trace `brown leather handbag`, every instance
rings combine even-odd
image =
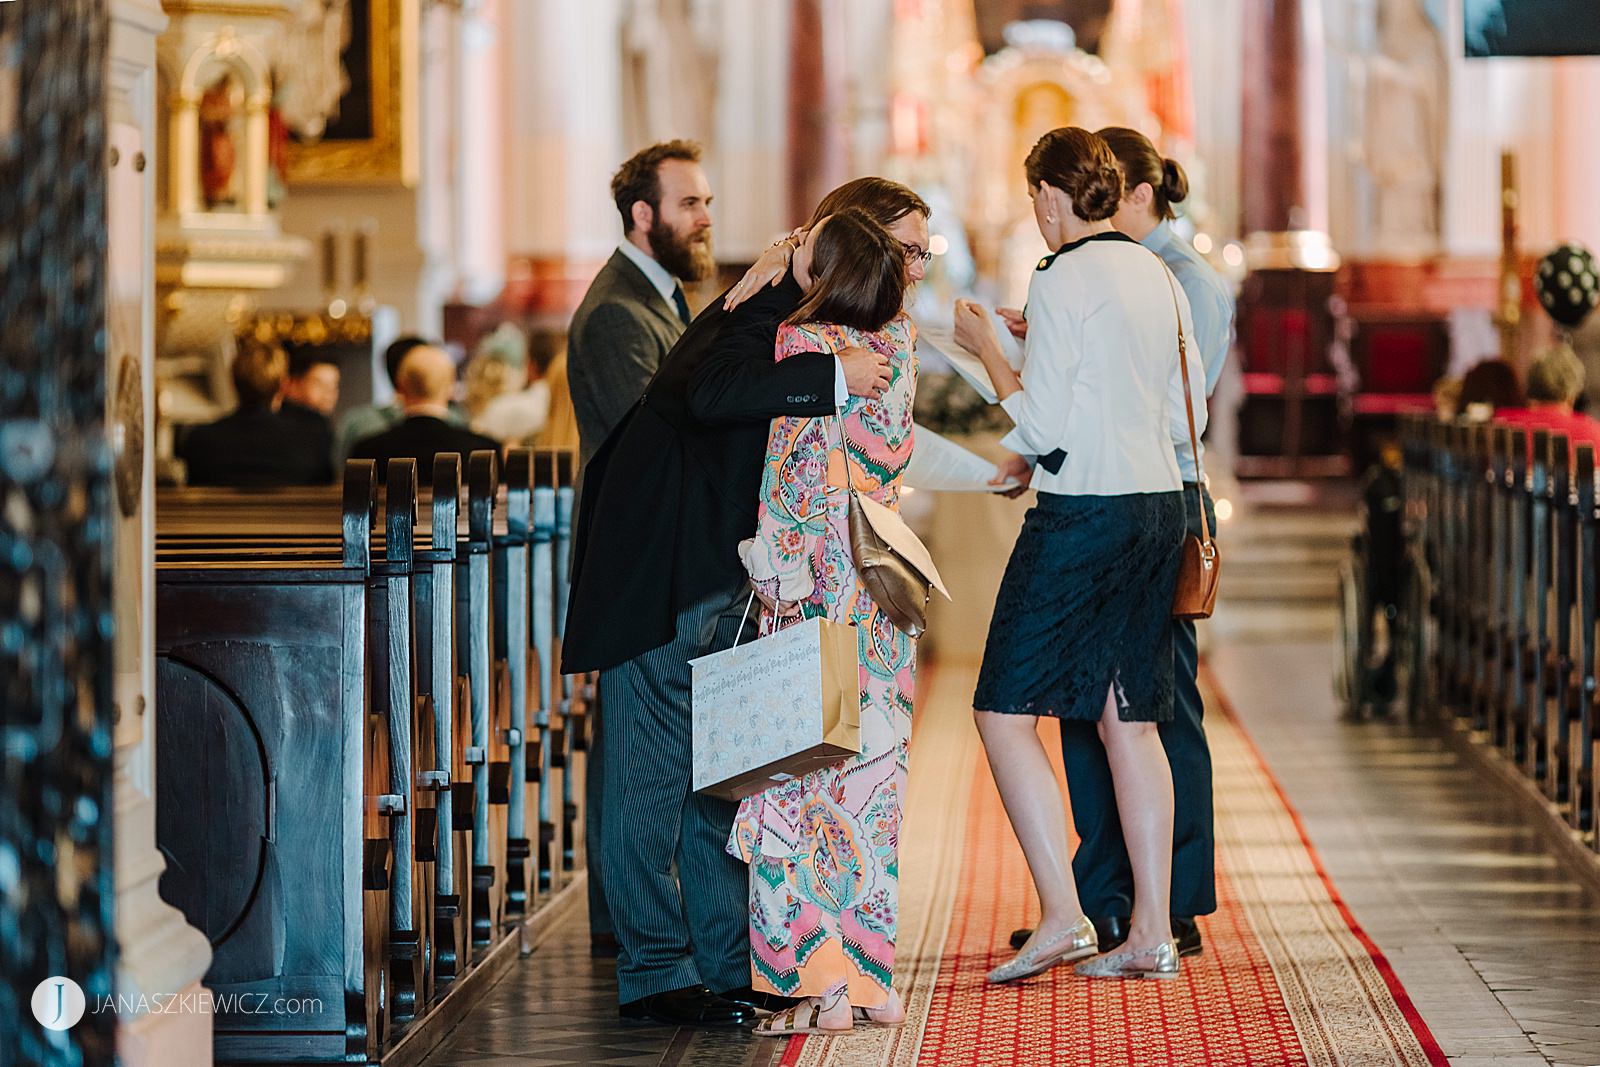
[[[1212,616],[1219,586],[1221,562],[1220,555],[1212,535],[1204,504],[1203,473],[1199,468],[1199,452],[1187,359],[1187,344],[1173,276],[1163,263],[1173,298],[1174,309],[1178,325],[1178,343],[1185,402],[1191,446],[1201,484],[1197,494],[1201,534],[1186,533],[1181,550],[1180,564],[1171,613],[1175,619],[1204,619]]]

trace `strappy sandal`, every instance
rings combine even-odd
[[[823,1009],[820,1003],[811,1001],[771,1014],[758,1023],[753,1032],[758,1035],[779,1038],[804,1035],[834,1035],[851,1033],[851,1028],[827,1028],[819,1026],[819,1022]],[[798,1025],[801,1012],[810,1013],[805,1025]]]
[[[882,1022],[872,1017],[868,1009],[863,1007],[852,1007],[852,1017],[854,1023],[889,1029],[895,1029],[903,1027],[907,1022],[904,1018],[895,1022]]]

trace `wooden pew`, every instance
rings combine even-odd
[[[1600,850],[1595,817],[1600,807],[1600,730],[1600,503],[1593,446],[1573,443],[1562,433],[1518,427],[1440,426],[1425,419],[1404,423],[1408,514],[1415,515],[1418,544],[1431,583],[1417,610],[1427,616],[1418,627],[1426,646],[1421,657],[1443,713],[1459,717],[1480,741],[1493,747],[1543,793],[1579,838]]]
[[[1596,570],[1600,561],[1597,557],[1595,459],[1594,447],[1586,443],[1578,445],[1575,451],[1573,504],[1577,529],[1576,588],[1577,666],[1566,744],[1568,775],[1566,794],[1568,823],[1576,831],[1587,832],[1593,829],[1596,674]]]
[[[157,839],[169,859],[161,890],[213,943],[214,960],[205,982],[216,993],[293,997],[320,1007],[294,1016],[245,1014],[224,1006],[214,1023],[218,1059],[376,1059],[386,1042],[389,1018],[385,969],[390,953],[388,889],[393,864],[387,730],[368,712],[367,589],[373,572],[370,539],[377,493],[371,463],[353,467],[344,486],[339,557],[319,560],[260,558],[255,562],[170,559],[157,575]]]
[[[295,944],[325,943],[338,925],[346,953],[340,965],[308,980],[269,974],[274,989],[297,982],[339,1007],[314,1020],[218,1019],[219,1061],[376,1062],[536,910],[540,880],[552,888],[575,866],[583,797],[570,772],[583,740],[568,722],[592,700],[592,680],[559,677],[554,633],[567,570],[561,509],[570,517],[570,491],[552,460],[535,475],[527,453],[512,449],[503,486],[492,453],[475,454],[468,463],[466,508],[460,509],[461,463],[441,455],[424,494],[410,462],[390,464],[380,528],[371,464],[356,466],[344,489],[251,493],[210,490],[163,491],[158,507],[158,630],[179,640],[162,646],[163,707],[182,727],[159,735],[164,785],[182,783],[192,793],[166,805],[176,893],[200,918],[246,896],[245,912],[277,896],[232,884],[231,867],[210,862],[204,849],[239,849],[239,833],[227,819],[211,819],[209,835],[194,833],[188,812],[254,810],[236,797],[238,775],[205,776],[181,769],[238,759],[225,734],[262,737],[259,762],[277,769],[289,756],[255,722],[317,722],[313,738],[301,736],[290,780],[344,783],[348,841],[303,864],[288,846],[335,824],[316,789],[279,790],[254,806],[297,834],[249,835],[279,883],[338,879],[341,906],[246,914],[238,925],[246,934],[270,927]],[[207,633],[216,602],[191,590],[243,585],[265,592],[232,598],[250,639],[263,648],[289,649],[264,672],[243,641],[225,639],[210,651],[223,685],[184,674],[183,657],[197,654],[183,633]],[[229,965],[246,974],[261,970],[259,943],[223,929],[209,986],[230,990]],[[268,693],[306,683],[321,679],[302,699],[343,702],[296,716]],[[302,671],[302,659],[341,653],[342,663]],[[343,591],[344,615],[320,606],[331,588]],[[536,823],[543,843],[537,875],[530,841]],[[219,710],[218,688],[230,693],[234,724]],[[354,740],[330,738],[329,723],[353,733]],[[284,779],[258,771],[269,792]],[[353,886],[357,932],[348,926]]]
[[[558,692],[555,708],[563,723],[561,752],[564,802],[562,868],[568,872],[576,870],[585,858],[583,851],[582,799],[587,766],[580,767],[580,754],[588,751],[589,711],[593,704],[596,680],[594,675],[571,676],[557,671]],[[558,665],[570,595],[570,574],[577,466],[577,456],[570,451],[551,454],[552,479],[555,499],[555,525],[553,547],[554,588],[555,592],[554,619],[555,658]]]

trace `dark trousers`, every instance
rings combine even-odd
[[[1174,816],[1171,914],[1185,918],[1215,912],[1212,764],[1203,724],[1204,707],[1197,681],[1198,653],[1195,625],[1191,620],[1173,620],[1174,719],[1158,728],[1171,768],[1174,791]],[[1133,905],[1133,877],[1118,814],[1108,758],[1093,722],[1061,721],[1063,754],[1074,823],[1082,841],[1073,858],[1073,869],[1084,913],[1094,917],[1130,917]],[[1189,482],[1184,494],[1189,531],[1200,535],[1196,495],[1200,488]],[[1207,491],[1203,498],[1213,533],[1216,527],[1212,501]]]
[[[585,763],[585,849],[587,860],[587,884],[591,938],[614,937],[614,928],[603,889],[602,853],[604,802],[604,764],[602,708],[598,703],[590,711],[590,740]]]
[[[617,973],[621,1004],[656,993],[703,983],[717,992],[749,985],[748,868],[725,850],[738,807],[733,803],[695,793],[692,788],[691,659],[732,644],[747,602],[745,593],[732,591],[705,599],[679,613],[673,641],[601,674],[603,786],[599,850],[603,891],[619,946]]]

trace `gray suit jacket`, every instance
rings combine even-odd
[[[568,376],[580,439],[580,470],[587,467],[595,452],[645,392],[661,361],[687,328],[676,312],[633,262],[618,250],[597,275],[570,322],[568,342]]]

